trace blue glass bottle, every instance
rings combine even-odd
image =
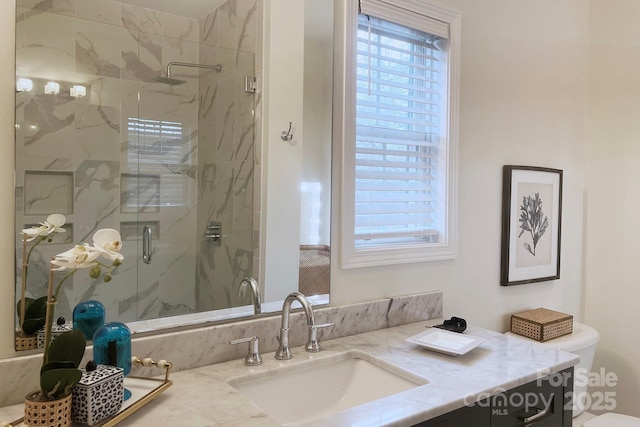
[[[118,322],[108,322],[97,330],[93,338],[93,354],[94,361],[98,364],[115,366],[123,368],[125,378],[130,373],[132,365],[131,360],[131,333],[129,329],[125,324]],[[126,401],[131,395],[131,392],[125,388],[124,392]]]
[[[79,303],[74,309],[73,314],[73,325],[74,329],[80,330],[85,336],[88,341],[92,340],[96,331],[105,323],[105,308],[103,304],[98,301],[92,300]]]

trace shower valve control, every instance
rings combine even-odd
[[[210,221],[205,231],[204,235],[204,239],[215,246],[220,246],[221,244],[222,230],[222,226],[221,222],[215,221]]]

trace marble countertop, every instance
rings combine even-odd
[[[451,356],[430,351],[405,341],[406,338],[421,332],[435,321],[427,321],[365,333],[322,342],[322,352],[313,354],[306,353],[302,347],[293,348],[294,358],[287,361],[277,361],[272,352],[263,354],[264,363],[256,367],[246,367],[241,359],[202,367],[171,374],[174,385],[153,401],[118,425],[139,427],[174,426],[276,426],[280,425],[251,403],[226,382],[231,379],[271,369],[303,363],[311,359],[316,359],[352,350],[359,350],[427,379],[429,383],[410,390],[346,410],[306,424],[316,426],[410,426],[459,408],[493,394],[527,383],[545,375],[571,367],[578,362],[578,356],[529,341],[472,326],[464,333],[487,339],[465,355]],[[12,420],[22,416],[23,405],[14,405],[0,409],[0,420]],[[300,392],[313,396],[311,385],[300,383]]]

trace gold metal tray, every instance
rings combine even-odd
[[[127,377],[124,381],[124,387],[132,392],[131,398],[124,402],[119,412],[114,416],[94,425],[98,427],[110,427],[116,425],[129,416],[148,403],[159,395],[172,385],[172,381],[159,379],[134,377]],[[73,426],[82,426],[82,424],[73,424]]]
[[[169,378],[169,372],[172,367],[172,363],[167,363],[166,370],[164,379],[129,376],[124,379],[124,387],[132,393],[131,397],[124,402],[118,413],[92,426],[96,427],[111,427],[116,425],[131,415],[154,399],[171,386],[173,383]],[[23,426],[24,417],[14,421],[10,425],[13,427]],[[79,427],[86,426],[85,424],[72,423],[72,427]],[[153,365],[156,362],[151,361]]]

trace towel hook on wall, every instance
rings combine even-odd
[[[282,141],[291,142],[293,138],[293,133],[291,132],[292,128],[292,123],[290,120],[289,125],[289,129],[286,131],[282,131],[281,136]]]

